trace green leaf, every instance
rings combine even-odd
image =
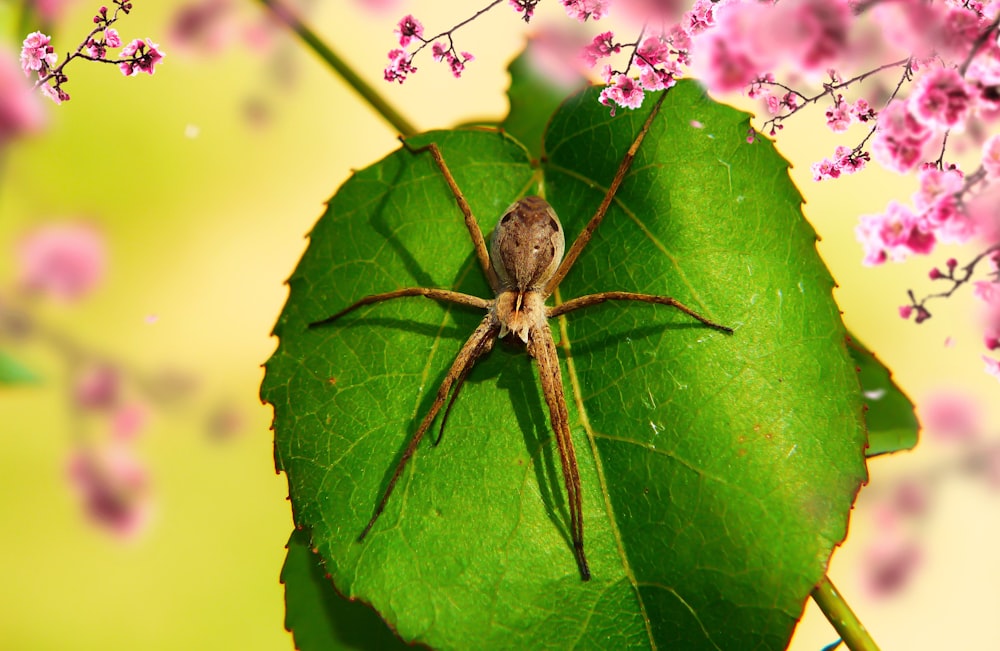
[[[913,448],[918,440],[919,425],[912,402],[893,381],[891,373],[862,342],[852,335],[848,341],[848,349],[856,366],[863,393],[869,442],[866,454],[870,457]]]
[[[281,572],[281,581],[285,586],[286,614],[285,627],[293,634],[296,648],[302,651],[372,650],[413,649],[395,635],[369,606],[357,601],[350,601],[339,595],[326,575],[319,557],[311,552],[308,533],[304,530],[295,530],[290,537],[287,557]]]
[[[17,361],[0,351],[0,384],[11,385],[37,382],[39,379],[37,375]]]
[[[281,344],[267,364],[262,396],[275,407],[275,463],[287,473],[296,524],[308,527],[339,592],[371,603],[403,638],[442,648],[560,647],[720,649],[784,647],[835,545],[843,538],[852,501],[866,476],[861,394],[832,289],[784,162],[766,139],[747,144],[748,115],[709,101],[695,83],[680,83],[668,96],[604,222],[560,288],[557,301],[609,289],[668,294],[737,331],[731,337],[705,328],[675,310],[646,304],[604,304],[558,319],[564,380],[583,489],[586,547],[594,579],[581,582],[569,543],[568,518],[558,461],[532,361],[521,351],[501,344],[469,374],[440,445],[423,444],[409,463],[384,514],[362,544],[356,541],[459,347],[483,316],[476,311],[412,297],[366,307],[330,327],[308,330],[306,326],[370,294],[408,286],[444,287],[489,296],[454,199],[428,155],[402,150],[356,174],[341,187],[310,235],[310,246],[290,280],[290,297],[275,329]],[[429,133],[410,143],[437,142],[485,233],[513,200],[542,188],[572,238],[592,214],[652,105],[610,117],[592,89],[562,105],[545,132],[545,165],[532,170],[527,152],[504,134],[478,130]]]
[[[538,159],[542,152],[542,138],[546,124],[559,105],[566,97],[553,85],[552,80],[545,77],[531,63],[529,50],[527,49],[512,61],[508,69],[511,79],[511,83],[507,93],[510,109],[508,115],[499,126],[507,132],[526,147],[534,159]]]

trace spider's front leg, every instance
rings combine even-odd
[[[363,541],[382,513],[404,469],[454,387],[456,391],[475,362],[492,350],[500,327],[492,313],[487,315],[459,351],[446,376],[438,389],[434,402],[410,440],[392,475],[390,480],[372,516],[358,538],[358,542]]]

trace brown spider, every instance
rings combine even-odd
[[[365,305],[408,296],[419,296],[486,310],[487,315],[459,351],[437,392],[434,402],[410,440],[372,516],[357,540],[362,541],[381,515],[402,472],[444,404],[449,401],[442,419],[441,430],[461,387],[476,361],[491,351],[498,336],[522,343],[538,364],[540,380],[557,443],[569,505],[571,538],[581,578],[588,581],[590,573],[584,550],[581,488],[574,447],[572,442],[558,356],[548,320],[582,308],[612,300],[640,301],[674,307],[712,328],[732,335],[732,329],[705,318],[671,297],[614,291],[582,296],[549,308],[545,303],[569,271],[605,215],[667,93],[662,94],[621,163],[597,211],[563,257],[565,242],[561,224],[552,207],[539,196],[527,196],[506,209],[491,237],[489,249],[470,208],[434,143],[415,151],[428,150],[441,171],[462,212],[480,265],[496,297],[490,300],[450,290],[414,287],[368,296],[325,319],[310,324],[310,328],[328,324]]]

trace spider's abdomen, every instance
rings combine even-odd
[[[563,229],[552,207],[539,196],[528,196],[511,205],[504,214],[494,230],[490,244],[490,254],[491,262],[504,289],[522,292],[540,289],[555,272],[561,262],[565,247]]]

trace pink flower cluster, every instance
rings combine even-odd
[[[847,0],[786,0],[775,4],[736,0],[727,0],[718,3],[699,20],[700,31],[692,34],[691,58],[695,73],[712,91],[723,92],[740,90],[762,75],[776,68],[781,64],[806,73],[820,71],[840,58],[846,50],[848,30],[852,15]]]
[[[121,47],[122,41],[116,29],[110,28],[118,19],[119,13],[129,14],[133,4],[127,0],[113,0],[115,10],[110,14],[107,6],[101,6],[93,19],[95,26],[74,52],[70,54],[62,64],[56,67],[58,56],[53,47],[49,36],[37,31],[28,35],[23,42],[20,58],[22,68],[26,75],[37,73],[35,87],[58,104],[71,99],[62,86],[69,80],[64,71],[67,64],[74,59],[81,58],[97,62],[117,64],[124,75],[132,76],[141,71],[153,75],[156,65],[165,57],[158,45],[148,39],[135,39],[125,46],[119,59],[108,59],[108,49]]]
[[[29,75],[33,72],[37,72],[41,76],[45,76],[55,65],[58,60],[58,55],[51,44],[51,37],[37,31],[30,34],[24,39],[20,56],[21,65],[25,75]]]
[[[604,66],[601,75],[606,84],[599,97],[600,103],[611,107],[611,115],[615,114],[615,105],[633,109],[641,106],[646,91],[652,92],[672,87],[681,75],[681,64],[687,62],[687,50],[690,41],[688,35],[681,30],[676,29],[670,34],[648,37],[639,44],[633,44],[634,50],[631,60],[640,71],[634,78],[625,72],[613,69],[609,64]],[[582,52],[582,58],[592,67],[601,59],[611,56],[621,51],[624,45],[615,41],[613,33],[609,31],[598,35]]]
[[[527,24],[533,16],[537,4],[542,0],[508,0],[510,5],[519,13],[524,13],[523,19]]]
[[[930,254],[937,242],[962,244],[977,234],[978,224],[962,210],[955,198],[964,186],[964,175],[955,167],[941,169],[932,164],[926,164],[918,173],[920,188],[913,197],[915,210],[896,202],[891,202],[884,214],[862,216],[855,233],[865,250],[864,264],[875,265],[883,263],[887,260],[900,261],[912,254]]]
[[[147,38],[134,40],[124,47],[121,54],[122,58],[118,63],[122,74],[126,76],[133,76],[139,72],[145,72],[150,75],[154,74],[155,66],[164,58],[164,54],[159,50],[159,46]]]
[[[566,11],[569,16],[581,22],[584,22],[591,18],[596,21],[607,15],[611,3],[610,0],[560,0]]]
[[[412,63],[415,55],[432,42],[423,38],[424,29],[422,23],[412,15],[406,15],[399,22],[395,31],[399,36],[398,42],[402,49],[414,42],[420,43],[412,52],[397,48],[388,52],[390,63],[384,70],[384,79],[389,82],[396,81],[403,84],[409,74],[416,72],[417,68]],[[449,46],[435,40],[432,46],[432,58],[436,61],[442,61],[448,64],[454,77],[460,78],[466,64],[475,58],[470,52],[457,53],[449,32],[439,36],[449,36]],[[519,11],[525,11],[527,20],[536,3],[511,3],[519,7]]]
[[[826,158],[812,165],[813,179],[816,181],[839,178],[843,174],[852,174],[864,168],[870,157],[868,153],[864,151],[843,146],[838,146],[835,151],[833,159]]]

